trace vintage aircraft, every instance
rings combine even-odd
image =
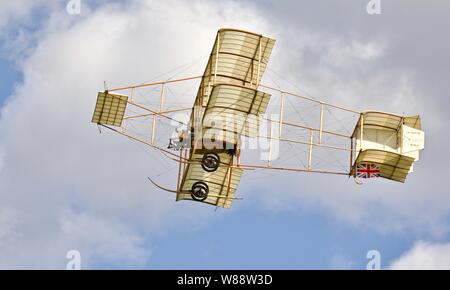
[[[178,164],[176,189],[166,189],[149,178],[151,182],[159,188],[176,194],[176,200],[192,200],[226,208],[230,208],[244,170],[269,170],[336,174],[360,178],[381,177],[403,183],[413,168],[413,163],[419,159],[419,151],[424,149],[424,134],[419,116],[409,117],[374,111],[360,112],[260,83],[276,40],[255,33],[234,29],[219,29],[203,75],[116,88],[99,92],[92,122],[155,149]],[[171,87],[183,83],[200,81],[193,107],[180,107],[175,100],[175,108],[167,108],[165,102]],[[245,154],[244,140],[266,140],[266,157],[255,162],[242,160]],[[349,134],[333,128],[343,124],[334,116],[348,114],[353,118],[353,133]],[[335,170],[316,167],[321,164],[331,164],[334,159],[330,152],[337,152],[345,155],[346,165],[342,165],[342,159],[337,161],[343,169]],[[180,126],[175,135],[162,142],[157,136],[170,129],[161,125],[163,121]],[[181,112],[190,112],[190,118],[182,122],[173,115]],[[274,154],[275,142],[279,147],[280,154]],[[295,157],[286,159],[276,157],[290,154]],[[151,92],[136,92],[153,87]],[[305,121],[307,115],[312,115],[311,121]],[[268,107],[273,111],[267,118]],[[292,110],[286,109],[286,104],[291,105]],[[126,95],[117,92],[128,91]],[[155,91],[159,96],[155,100]],[[164,127],[157,132],[157,127]]]

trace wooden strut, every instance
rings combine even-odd
[[[146,107],[136,103],[129,101],[126,102],[141,109],[145,110],[149,112],[155,116],[157,115],[165,118],[178,123],[182,125],[187,125],[187,124],[175,119],[171,117],[167,116],[161,112],[158,112],[150,109]]]
[[[281,89],[262,84],[259,84],[260,87],[279,92],[288,95],[306,100],[320,104],[338,109],[352,113],[360,114],[362,113],[355,110],[336,105],[317,100],[313,98],[304,96],[296,93],[285,91]],[[143,87],[160,85],[185,81],[204,78],[203,74],[202,76],[198,76],[188,77],[171,80],[161,81],[149,83],[146,83],[138,85],[133,85],[121,87],[114,88],[107,90],[110,92],[126,90],[138,88]]]
[[[133,140],[144,144],[147,145],[152,148],[158,150],[164,154],[167,157],[173,160],[178,161],[178,155],[172,152],[150,143],[128,134],[123,132],[118,131],[120,130],[115,129],[103,124],[99,124],[99,125],[119,134],[129,138]],[[175,157],[175,158],[170,157],[167,155],[171,155]]]
[[[349,169],[350,167],[349,178],[351,175],[351,173],[353,165],[353,159],[354,145],[353,138],[350,138],[350,146],[351,150],[350,152],[350,156]]]
[[[353,110],[338,106],[330,104],[290,92],[284,91],[280,89],[260,84],[260,86],[269,89],[277,91],[281,93],[283,100],[283,95],[288,95],[308,100],[320,104],[321,109],[320,124],[319,128],[314,128],[307,126],[281,121],[276,120],[272,120],[269,118],[263,118],[268,121],[272,121],[281,125],[291,126],[301,128],[308,129],[319,132],[319,144],[321,144],[322,138],[322,134],[328,134],[345,138],[350,136],[334,132],[323,130],[323,112],[324,106],[328,106],[349,112],[354,113],[360,114],[362,113]],[[137,107],[144,110],[148,111],[150,113],[139,115],[126,117],[123,119],[129,119],[141,117],[151,116],[155,117],[156,115],[179,123],[185,125],[184,123],[165,115],[166,114],[181,111],[188,110],[187,108],[183,108],[179,109],[164,111],[157,112],[146,107],[136,103],[133,101],[128,101],[128,103]],[[150,86],[163,85],[169,83],[179,82],[193,79],[202,78],[200,77],[188,77],[174,80],[157,82],[125,87],[120,88],[116,88],[108,91],[115,91],[129,89],[133,89],[137,87]]]
[[[350,137],[343,134],[324,130],[323,127],[323,115],[324,107],[327,106],[353,113],[361,114],[361,113],[350,109],[316,100],[312,98],[293,93],[258,83],[259,86],[267,89],[276,91],[281,93],[280,115],[283,116],[283,101],[286,96],[292,96],[296,97],[320,104],[320,124],[319,128],[315,128],[287,122],[283,121],[282,117],[278,120],[265,119],[273,123],[278,123],[279,137],[269,136],[264,137],[270,140],[277,139],[280,141],[290,142],[308,145],[312,147],[316,146],[339,150],[350,151],[350,160],[352,160],[352,154],[356,149],[351,145],[351,149],[335,146],[327,145],[322,143],[322,134],[329,134],[341,137]],[[149,113],[125,117],[124,120],[151,116],[153,117],[153,127],[155,127],[155,123],[157,117],[165,118],[182,124],[184,123],[174,119],[166,114],[182,111],[191,110],[187,108],[176,109],[163,111],[163,97],[165,84],[173,83],[197,79],[200,79],[204,76],[196,76],[170,80],[115,88],[108,90],[111,92],[131,89],[132,93],[137,88],[143,87],[161,85],[160,105],[159,112],[150,109],[131,100],[126,101],[131,105],[135,106],[148,112]],[[139,138],[107,126],[103,125],[102,126],[136,141],[143,143],[154,149],[158,150],[166,157],[176,162],[180,162],[179,174],[184,174],[187,165],[191,163],[199,163],[202,161],[196,160],[192,160],[185,154],[176,154],[159,146],[154,143],[155,131],[156,128],[152,128],[152,135],[151,142],[147,142]],[[290,171],[335,174],[351,174],[349,173],[335,172],[327,171],[311,170],[311,156],[309,159],[309,165],[307,170],[296,168],[273,167],[269,159],[269,166],[249,165],[240,164],[240,156],[236,156],[238,160],[237,165],[232,166],[246,170],[263,169],[283,170]],[[310,140],[305,142],[298,140],[292,140],[281,137],[282,125],[302,128],[310,130]],[[312,142],[311,138],[314,131],[318,133],[318,143]],[[177,183],[177,190],[171,190],[158,186],[165,190],[173,192],[180,192],[180,179]],[[361,143],[363,139],[363,120],[361,120],[361,133],[360,139]],[[213,76],[216,77],[216,70]],[[310,147],[310,156],[312,151]],[[187,148],[184,153],[188,152]]]
[[[269,141],[269,150],[268,163],[268,167],[271,167],[272,159],[272,145],[273,141],[272,134],[272,122],[269,123],[270,133],[268,134],[270,134],[269,138],[267,138]]]
[[[194,160],[190,160],[187,156],[180,157],[179,155],[140,139],[105,125],[100,125],[119,134],[149,146],[154,149],[158,150],[162,153],[168,158],[176,162],[180,162],[180,159],[186,165],[192,163],[201,163],[201,161]],[[306,170],[294,168],[289,168],[268,166],[264,166],[247,164],[240,164],[238,166],[233,164],[233,167],[239,168],[247,170],[258,169],[263,169],[284,170],[288,171],[309,172],[318,173],[337,174],[348,175],[349,173],[336,172],[326,171],[310,170]]]
[[[279,123],[280,127],[282,125],[298,127],[303,129],[307,129],[311,131],[318,131],[320,135],[320,131],[323,133],[333,135],[340,137],[344,137],[348,138],[349,136],[344,135],[328,131],[317,129],[311,127],[294,124],[286,122],[282,122],[266,118],[264,119],[270,122]],[[131,104],[147,111],[151,111],[150,115],[156,116],[157,115],[180,123],[186,125],[182,122],[180,122],[170,117],[165,115],[165,112],[157,112],[149,109],[138,104],[129,102]],[[270,140],[274,139],[290,143],[296,143],[308,145],[310,144],[309,142],[297,140],[292,140],[284,138],[275,138],[271,136],[259,136],[257,137],[265,138]],[[336,146],[327,145],[320,142],[318,143],[313,143],[313,146],[317,146],[327,148],[339,150],[349,151],[353,151],[353,149],[349,149]],[[169,112],[171,112],[184,110],[188,109],[182,109],[178,110],[173,110]],[[123,118],[126,119],[128,118]]]
[[[355,151],[355,149],[350,149],[342,147],[330,145],[314,143],[311,138],[311,136],[309,141],[304,141],[291,139],[285,138],[277,138],[275,137],[258,135],[259,138],[262,138],[270,140],[277,140],[283,142],[299,144],[317,146],[315,147],[320,147],[337,150],[346,151]]]
[[[152,128],[151,135],[151,143],[154,144],[155,135],[157,118],[157,116],[159,115],[155,114],[153,116]],[[162,84],[161,87],[160,97],[160,101],[159,105],[160,105],[159,111],[162,111],[163,109],[163,102],[164,94],[165,84]]]
[[[320,127],[319,129],[303,125],[282,121],[281,124],[292,127],[294,127],[302,129],[312,130],[320,133]],[[322,133],[344,138],[348,138],[352,136],[350,136],[338,133],[324,130],[322,130]],[[271,119],[272,118],[263,118],[263,120],[264,120],[276,123],[280,123],[280,121]]]
[[[317,100],[313,98],[308,97],[295,93],[290,92],[277,88],[262,84],[260,84],[260,87],[275,91],[288,95],[306,100],[317,103],[323,105],[331,107],[345,111],[356,114],[361,114],[361,112],[355,111],[355,110],[336,105]]]
[[[312,159],[313,143],[313,132],[314,131],[310,130],[310,138],[309,147],[308,166],[308,170],[311,170],[312,166]]]
[[[269,167],[261,165],[261,166],[258,165],[242,164],[238,166],[231,166],[233,167],[242,169],[246,170],[253,169],[265,169],[278,170],[285,171],[302,172],[317,173],[326,174],[343,175],[347,175],[350,173],[346,172],[329,171],[315,170],[301,169],[297,168],[279,167],[272,167],[274,166]]]
[[[288,95],[303,99],[323,105],[331,107],[356,114],[362,113],[355,110],[332,104],[321,101],[292,92],[285,91],[281,89],[262,84],[259,84],[259,86],[264,88],[282,93]],[[161,81],[136,85],[132,85],[128,86],[114,88],[107,90],[110,92],[126,90],[138,88],[143,87],[160,85],[174,83],[191,80],[204,78],[203,74],[202,76],[198,76],[188,77],[171,80]]]
[[[182,167],[183,161],[182,162],[183,153],[183,149],[180,149],[180,154],[178,170],[177,183],[177,191],[181,190],[180,189],[180,179]]]
[[[284,95],[285,94],[281,93],[280,98],[280,106],[279,115],[279,119],[278,124],[279,122],[279,127],[278,138],[282,138],[282,130],[283,120],[284,102]]]
[[[173,83],[185,81],[190,80],[199,79],[203,77],[204,76],[194,76],[192,77],[187,77],[178,79],[162,81],[150,83],[146,83],[138,85],[133,85],[129,86],[119,87],[108,90],[109,92],[126,90],[131,89],[133,89],[143,87],[159,85]]]
[[[324,106],[321,102],[320,107],[320,124],[319,135],[319,139],[318,143],[321,144],[322,142],[323,126],[323,116],[324,110]]]
[[[152,148],[153,149],[160,151],[165,157],[176,162],[183,162],[185,165],[182,172],[186,171],[186,166],[191,163],[201,163],[201,161],[199,160],[190,160],[187,153],[187,151],[185,148],[185,156],[179,155],[176,154],[170,151],[148,142],[140,139],[124,132],[122,132],[116,129],[103,124],[98,124],[101,126],[119,134],[126,137],[138,142],[142,143]],[[228,165],[227,163],[221,162],[221,164],[225,164]]]
[[[100,125],[102,126],[124,136],[147,145],[154,149],[158,150],[162,153],[168,158],[174,161],[179,162],[184,164],[183,169],[183,175],[186,168],[187,164],[192,163],[198,163],[201,161],[189,160],[187,157],[189,156],[181,156],[184,154],[177,155],[164,149],[154,145],[127,134],[105,125]],[[230,168],[237,168],[245,170],[266,169],[286,171],[299,172],[318,173],[322,174],[345,175],[349,175],[349,172],[335,172],[331,171],[309,170],[294,168],[266,166],[253,165],[249,164],[241,164],[237,165],[231,165]],[[165,191],[177,194],[190,194],[190,191],[182,191],[178,183],[177,190],[172,190],[165,187],[161,186],[148,177],[149,181],[153,184],[158,188]],[[234,200],[240,200],[244,198],[222,196],[220,195],[209,195],[210,197],[219,198],[224,198]],[[173,155],[178,158],[173,158],[168,155]],[[187,151],[188,150],[184,150],[186,155]]]
[[[135,115],[124,117],[123,120],[134,119],[139,118],[152,116],[157,115],[161,115],[179,112],[185,111],[189,111],[193,108],[182,108],[178,109],[168,110],[156,112],[157,111],[144,114]],[[130,102],[130,104],[134,105],[135,104]]]

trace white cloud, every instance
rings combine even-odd
[[[382,56],[384,51],[384,43],[374,42],[369,42],[367,43],[355,40],[348,44],[343,40],[336,37],[336,39],[325,41],[324,39],[320,39],[319,46],[323,52],[321,63],[324,66],[329,66],[332,68],[338,67],[341,69],[346,67],[350,67],[354,70],[359,68],[363,64],[367,64],[372,60]]]
[[[145,244],[145,239],[125,225],[102,219],[96,216],[90,216],[86,214],[78,214],[69,211],[63,214],[61,218],[61,237],[62,235],[61,247],[66,247],[72,243],[74,249],[78,250],[82,255],[83,263],[91,266],[118,265],[122,268],[127,267],[137,268],[138,267],[144,267],[149,260],[151,252],[149,246]],[[46,259],[46,257],[41,258]]]
[[[0,215],[0,233],[1,257],[0,268],[7,269],[65,269],[67,261],[66,254],[69,250],[78,250],[81,254],[81,268],[103,267],[143,268],[149,260],[151,250],[142,237],[125,223],[118,222],[111,219],[84,213],[77,213],[70,210],[60,210],[54,207],[53,203],[44,208],[49,212],[39,211],[34,211],[30,214],[21,212],[14,216],[11,211]]]
[[[198,226],[205,222],[205,216],[214,214],[211,208],[175,203],[174,196],[158,191],[146,180],[146,176],[166,171],[158,154],[143,150],[141,146],[111,134],[99,135],[96,126],[90,123],[97,91],[102,89],[104,80],[108,80],[110,85],[137,83],[145,81],[180,64],[209,54],[216,30],[224,26],[237,26],[263,32],[264,21],[249,10],[239,9],[240,3],[215,3],[204,1],[134,1],[125,5],[108,3],[93,11],[78,18],[66,14],[63,6],[54,7],[42,30],[38,31],[39,38],[29,57],[20,63],[25,79],[1,110],[0,133],[1,168],[0,173],[0,244],[0,268],[65,268],[66,252],[71,249],[79,249],[84,260],[82,267],[139,267],[148,262],[152,234],[181,226],[180,221]],[[193,102],[194,95],[186,102]]]
[[[439,106],[429,101],[434,98],[424,87],[419,87],[417,79],[418,70],[393,65],[390,54],[394,44],[390,35],[386,34],[384,38],[365,40],[343,34],[328,35],[294,26],[278,33],[277,54],[271,61],[269,71],[274,70],[285,79],[279,79],[277,84],[323,100],[359,110],[377,110],[407,115],[421,114],[426,135],[426,147],[406,182],[402,184],[386,180],[368,180],[361,186],[357,186],[351,179],[340,176],[297,174],[274,175],[270,177],[272,182],[270,187],[260,187],[254,184],[245,185],[246,190],[256,192],[252,196],[269,209],[281,210],[302,208],[306,210],[313,208],[326,209],[332,217],[350,224],[385,232],[406,230],[441,238],[450,232],[447,216],[450,200],[447,193],[445,182],[448,171],[443,164],[448,161],[449,157],[440,153],[439,144],[447,144],[448,138],[442,126],[445,116],[439,113]],[[355,123],[348,125],[350,135]],[[306,115],[308,111],[297,109]]]
[[[414,73],[402,68],[392,68],[382,65],[391,43],[387,40],[373,40],[349,39],[336,35],[331,38],[318,32],[277,26],[276,18],[268,18],[240,2],[182,1],[131,1],[127,5],[109,4],[93,10],[84,6],[80,16],[69,16],[62,5],[51,6],[53,12],[38,33],[39,39],[27,58],[21,61],[24,81],[0,112],[0,244],[6,246],[0,248],[0,267],[61,267],[64,263],[66,250],[80,248],[90,267],[101,261],[111,266],[115,263],[142,266],[150,256],[148,249],[152,233],[173,228],[172,223],[206,220],[200,217],[211,214],[210,209],[172,202],[174,197],[158,191],[145,181],[145,176],[162,172],[159,155],[141,151],[141,147],[127,140],[106,134],[99,135],[95,126],[89,124],[95,100],[95,94],[106,80],[113,86],[146,81],[179,65],[209,54],[217,28],[232,26],[264,33],[278,38],[269,69],[281,72],[290,82],[316,96],[325,96],[325,100],[361,109],[373,108],[400,113],[423,113],[431,136],[440,135],[442,116],[435,114],[436,108],[425,104],[428,96],[415,88]],[[339,219],[348,223],[377,228],[386,231],[412,229],[439,236],[448,233],[448,223],[445,219],[450,202],[444,189],[447,171],[439,171],[442,156],[430,156],[426,150],[414,173],[405,185],[382,181],[358,187],[345,177],[306,175],[270,175],[274,183],[254,186],[244,175],[241,191],[251,193],[244,202],[260,199],[275,210],[322,207]],[[33,7],[28,5],[14,8],[10,6],[0,11],[13,11],[14,19],[27,17]],[[440,150],[435,140],[434,136],[429,152]],[[25,5],[31,1],[7,1]],[[196,73],[204,71],[201,65]]]
[[[0,245],[3,238],[7,237],[7,236],[11,235],[16,223],[16,214],[14,210],[12,209],[5,208],[0,210]]]
[[[3,27],[11,22],[16,21],[23,21],[27,19],[35,8],[50,2],[55,2],[53,1],[48,1],[38,0],[34,1],[22,0],[15,1],[2,1],[0,4],[0,32]]]
[[[388,269],[399,270],[450,270],[450,243],[440,244],[436,244],[420,241],[419,241],[409,250],[400,257],[391,263]]]

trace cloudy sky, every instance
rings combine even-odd
[[[75,249],[81,253],[82,268],[211,269],[234,268],[319,269],[366,269],[368,251],[378,250],[383,268],[450,268],[450,192],[446,182],[450,172],[446,163],[450,161],[446,151],[450,140],[446,124],[450,69],[450,41],[447,29],[450,25],[450,1],[381,0],[381,15],[369,15],[366,10],[368,0],[318,1],[136,1],[82,1],[80,14],[68,13],[66,6],[69,1],[18,0],[0,2],[0,268],[46,268],[65,269],[67,261],[66,252]],[[234,27],[265,34],[278,39],[269,65],[274,72],[281,72],[285,82],[315,97],[361,110],[373,109],[408,115],[421,114],[426,135],[426,148],[405,185],[379,180],[358,187],[351,179],[335,176],[321,176],[301,174],[274,175],[270,182],[243,178],[239,191],[245,199],[234,204],[232,209],[215,211],[210,207],[188,202],[174,203],[173,196],[157,191],[145,178],[161,171],[160,156],[116,135],[102,134],[90,122],[97,91],[102,90],[104,79],[112,86],[152,80],[180,65],[201,60],[193,69],[194,74],[202,74],[217,28]],[[188,104],[195,98],[193,94],[185,97]]]

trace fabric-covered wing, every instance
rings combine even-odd
[[[206,106],[213,85],[220,83],[232,84],[249,87],[257,88],[264,73],[275,42],[275,40],[254,33],[232,29],[221,29],[218,32],[209,60],[202,79],[197,97],[196,105]]]
[[[360,152],[352,169],[352,175],[355,174],[356,167],[358,164],[369,163],[373,163],[378,165],[380,170],[380,176],[392,180],[401,182],[405,182],[407,176],[414,161],[414,158],[390,152],[379,150],[370,149]]]
[[[110,125],[120,127],[122,123],[127,104],[128,97],[120,94],[104,92],[99,92],[98,95],[96,105],[93,116],[92,122],[98,124]]]
[[[191,146],[190,155],[179,186],[180,190],[176,200],[191,199],[222,207],[230,207],[243,170],[232,166],[235,156],[240,136],[256,136],[259,126],[259,116],[265,112],[271,95],[257,91],[260,82],[267,65],[275,40],[254,33],[233,29],[222,29],[218,31],[195,101],[193,113],[190,120],[191,134]],[[203,158],[211,148],[205,145],[219,146],[212,150],[220,159],[220,165],[217,169],[209,171],[204,168]],[[195,186],[200,186],[199,193],[207,191],[207,198],[199,198],[193,194]]]
[[[402,125],[405,125],[416,129],[421,130],[421,124],[420,117],[418,116],[404,117],[392,114],[382,112],[370,111],[362,113],[354,132],[353,136],[355,137],[355,133],[357,132],[357,129],[361,127],[361,123],[363,123],[364,129],[374,128],[378,129],[382,128],[388,130],[399,130]]]
[[[253,89],[239,86],[219,84],[215,86],[212,92],[204,114],[203,125],[203,140],[209,140],[213,139],[217,141],[232,144],[236,144],[241,135],[252,137],[256,137],[259,127],[259,121],[260,115],[264,114],[270,99],[270,95]]]

